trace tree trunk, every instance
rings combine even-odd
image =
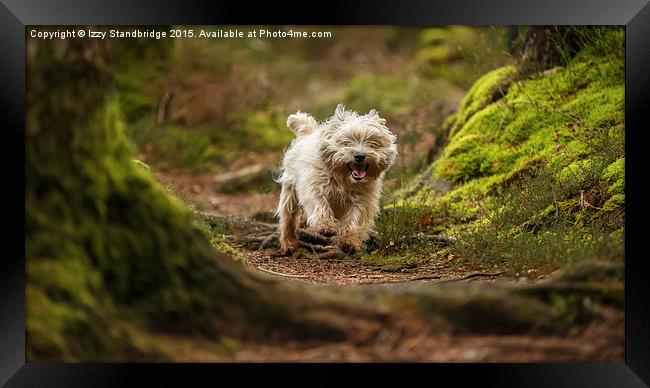
[[[526,74],[550,68],[554,66],[563,65],[580,50],[581,34],[583,31],[571,26],[531,26],[527,30],[524,40],[524,44],[520,64],[520,73]]]

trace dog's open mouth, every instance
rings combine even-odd
[[[353,179],[357,180],[358,181],[362,180],[366,175],[367,174],[368,164],[366,163],[349,163],[348,166],[352,174]]]

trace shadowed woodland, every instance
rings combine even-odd
[[[29,361],[415,361],[511,362],[622,361],[624,348],[625,121],[624,112],[624,29],[616,27],[428,27],[299,27],[305,31],[332,31],[332,38],[282,39],[183,39],[27,40],[26,194],[27,356]],[[375,235],[358,254],[346,255],[328,238],[300,228],[300,249],[291,256],[279,256],[276,209],[280,187],[274,180],[283,152],[294,137],[286,125],[286,116],[299,110],[327,120],[339,102],[363,114],[376,108],[398,140],[398,162],[388,171]]]

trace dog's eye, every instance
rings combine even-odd
[[[352,146],[353,144],[353,142],[349,140],[344,140],[342,144],[344,146]]]

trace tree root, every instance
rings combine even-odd
[[[446,279],[435,282],[436,284],[441,283],[446,283],[457,282],[477,277],[491,277],[498,276],[502,274],[502,272],[487,273],[479,272],[473,272],[464,276],[457,278]],[[430,275],[426,276],[422,276],[409,279],[409,281],[432,280],[436,280],[441,279],[441,275]]]
[[[277,224],[241,218],[208,215],[204,213],[198,213],[211,227],[223,229],[225,237],[233,243],[241,244],[246,248],[252,250],[279,249],[279,233]],[[323,258],[337,258],[343,254],[335,244],[332,238],[324,236],[306,229],[298,228],[297,233],[299,247],[304,248],[315,254],[325,254]],[[454,238],[438,235],[420,235],[409,237],[402,241],[409,243],[420,241],[432,242],[440,246],[447,246],[454,242]],[[368,252],[378,249],[382,246],[381,236],[372,234],[366,242],[366,248]]]

